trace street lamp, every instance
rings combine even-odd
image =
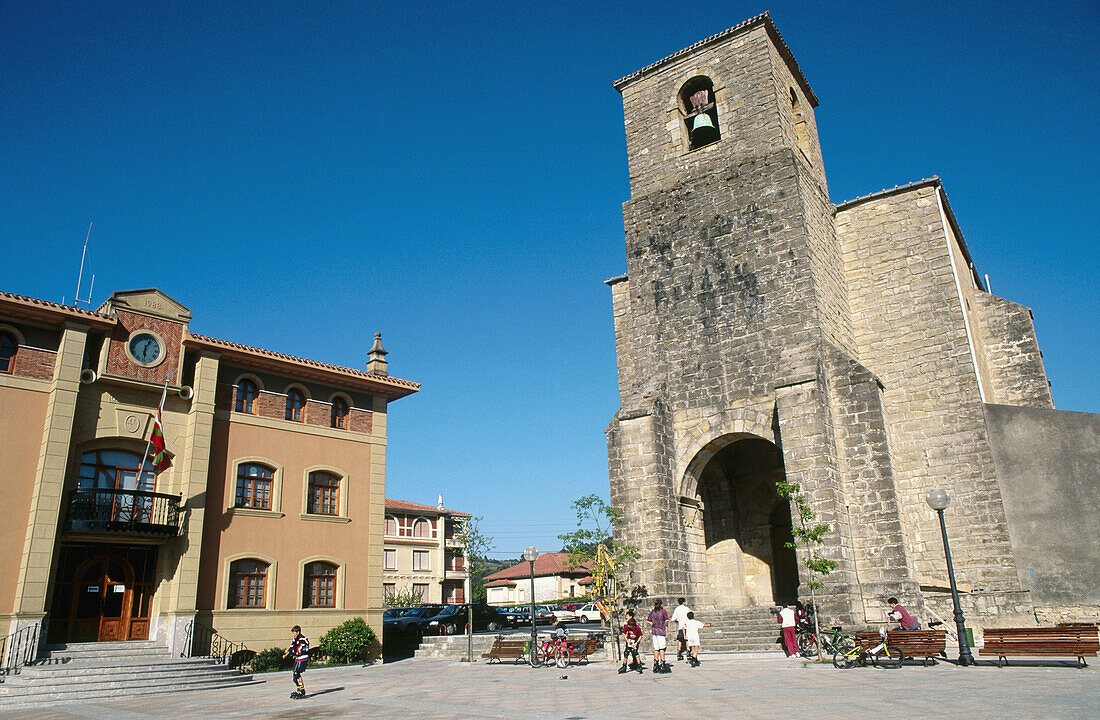
[[[534,561],[538,558],[539,554],[537,548],[533,546],[528,546],[523,553],[523,558],[529,562],[530,574],[530,607],[531,629],[531,666],[535,665],[535,657],[537,642],[537,633],[535,619],[535,598],[534,575]]]
[[[926,496],[926,501],[930,508],[938,513],[946,558],[947,568],[952,596],[954,617],[957,630],[959,649],[959,666],[966,666],[975,664],[966,636],[964,617],[959,598],[950,552],[944,516],[944,511],[950,503],[950,497],[944,489],[935,489],[928,492]]]

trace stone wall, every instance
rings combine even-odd
[[[982,341],[987,392],[986,403],[1054,408],[1053,400],[1037,340],[1030,310],[1021,305],[987,293],[977,293],[970,301],[979,335]]]
[[[947,581],[937,516],[925,504],[924,495],[933,488],[945,488],[954,500],[947,513],[948,531],[958,538],[956,568],[961,583],[993,590],[1019,589],[994,465],[985,429],[984,412],[944,218],[938,199],[939,183],[933,180],[839,207],[836,215],[837,233],[842,244],[859,360],[883,382],[888,439],[897,483],[899,506],[909,555],[919,580]]]
[[[1036,606],[1100,606],[1100,532],[1097,525],[1100,509],[1100,415],[1001,405],[989,405],[985,408],[1007,516],[1013,551],[1018,563],[1021,585],[1030,590]]]

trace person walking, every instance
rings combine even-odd
[[[796,618],[794,610],[790,606],[784,605],[777,615],[777,622],[781,624],[783,644],[788,657],[796,659],[799,659],[796,637]]]
[[[663,607],[663,602],[658,598],[654,604],[654,609],[647,615],[647,621],[650,626],[654,658],[654,673],[667,673],[671,671],[665,660],[666,636],[666,628],[669,617],[668,613]]]
[[[305,670],[309,659],[309,640],[301,632],[300,626],[296,625],[291,629],[292,637],[292,643],[282,657],[286,658],[293,657],[293,665],[292,676],[297,690],[289,696],[293,699],[300,699],[306,696],[304,685],[301,676]]]
[[[677,661],[683,660],[684,653],[689,652],[689,645],[684,630],[684,623],[688,618],[691,608],[687,606],[685,598],[681,597],[677,600],[678,604],[671,617],[672,621],[677,623]]]

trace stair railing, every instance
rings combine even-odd
[[[187,636],[186,651],[180,653],[181,657],[206,657],[227,665],[231,669],[236,669],[244,674],[245,666],[254,654],[242,643],[232,642],[218,634],[214,629],[192,620],[187,627]]]
[[[19,674],[22,667],[33,663],[37,658],[40,630],[40,623],[35,623],[21,629],[15,633],[9,635],[0,640],[0,683],[4,682],[7,675],[12,674]]]

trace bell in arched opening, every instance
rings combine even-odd
[[[691,128],[689,136],[691,148],[697,148],[715,141],[719,138],[719,133],[712,119],[708,113],[700,113],[690,118]]]

